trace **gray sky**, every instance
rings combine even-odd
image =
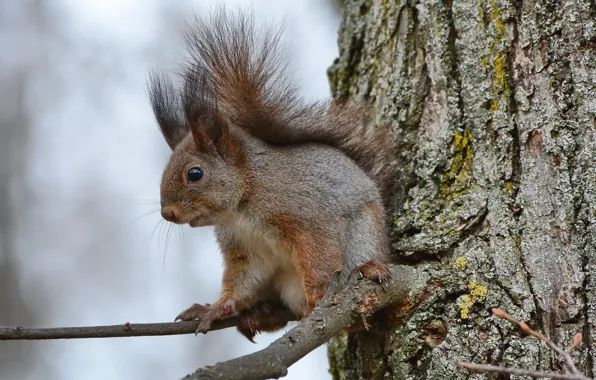
[[[22,297],[40,317],[45,326],[93,325],[169,321],[192,303],[213,302],[218,294],[222,271],[219,253],[210,228],[193,229],[175,226],[167,238],[170,226],[160,222],[158,210],[160,174],[170,153],[154,122],[145,91],[146,76],[149,68],[171,64],[180,41],[177,28],[184,18],[215,3],[209,1],[104,0],[46,0],[52,32],[36,34],[23,45],[22,36],[1,39],[4,48],[18,52],[0,59],[0,69],[6,74],[19,65],[29,65],[33,74],[27,93],[27,103],[32,125],[28,174],[24,178],[30,190],[25,202],[31,211],[19,217],[17,247]],[[253,345],[233,330],[194,336],[36,342],[36,358],[22,377],[30,379],[177,379],[199,367],[261,349],[284,332],[256,336],[257,344]],[[295,77],[307,98],[320,99],[330,95],[325,71],[337,55],[336,41],[339,18],[324,0],[272,0],[224,1],[231,5],[253,5],[257,21],[286,19],[286,38],[293,43]],[[326,349],[322,346],[290,369],[288,379],[328,379]],[[20,6],[14,0],[3,2],[4,11]]]

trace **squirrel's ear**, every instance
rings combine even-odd
[[[171,81],[155,72],[151,72],[148,81],[148,87],[150,100],[156,120],[164,138],[172,150],[180,143],[189,132],[189,129],[184,120],[181,110],[181,106],[179,97]]]
[[[200,151],[215,153],[222,157],[222,158],[230,153],[230,149],[231,135],[230,137],[227,123],[221,116],[214,112],[190,124],[190,130],[195,144]]]

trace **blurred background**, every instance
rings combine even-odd
[[[159,178],[170,152],[157,129],[146,95],[146,75],[151,67],[171,68],[181,47],[180,26],[194,12],[205,12],[216,2],[201,0],[0,0],[0,227],[0,325],[19,325],[31,327],[54,327],[170,321],[193,302],[205,303],[217,299],[222,272],[221,260],[211,229],[173,226],[162,222],[159,213]],[[0,342],[0,379],[178,379],[199,367],[259,350],[284,333],[258,335],[254,346],[232,329],[199,336],[158,337],[26,342]],[[319,99],[330,95],[325,71],[337,55],[336,42],[341,13],[332,0],[274,0],[216,1],[231,6],[252,6],[257,22],[286,21],[286,39],[293,44],[293,72],[307,98]],[[288,379],[329,379],[325,347],[320,348],[290,368]]]

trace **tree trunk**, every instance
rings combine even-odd
[[[498,307],[549,336],[565,348],[579,330],[583,333],[583,344],[572,354],[587,377],[596,375],[596,195],[596,4],[594,0],[543,1],[535,0],[355,0],[344,2],[344,17],[339,35],[340,57],[328,71],[334,96],[338,98],[364,96],[376,107],[379,123],[388,124],[401,151],[396,159],[399,177],[389,215],[394,221],[391,232],[395,261],[425,267],[433,278],[434,290],[396,329],[338,337],[328,345],[333,378],[457,379],[468,378],[470,373],[454,366],[460,360],[539,370],[563,370],[562,361],[535,339],[521,336],[508,322],[491,317],[490,308]],[[492,375],[473,374],[474,379],[496,378]]]

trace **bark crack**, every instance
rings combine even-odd
[[[495,281],[494,283],[497,287],[503,291],[508,298],[512,304],[520,308],[521,309],[523,309],[523,304],[520,299],[520,302],[517,302],[515,298],[511,293],[508,287],[507,287],[500,281]],[[493,264],[496,265],[496,264],[493,259]]]
[[[514,117],[512,118],[513,126],[510,133],[512,140],[511,144],[512,150],[511,162],[512,170],[510,180],[515,185],[511,197],[512,202],[510,207],[516,228],[514,239],[515,239],[515,246],[519,254],[519,259],[523,270],[524,276],[531,295],[534,306],[534,314],[533,318],[538,322],[541,329],[544,329],[543,321],[537,297],[537,293],[532,284],[532,277],[529,272],[524,253],[521,246],[521,241],[523,233],[523,229],[520,225],[520,219],[524,210],[518,206],[519,183],[521,179],[522,167],[521,154],[520,127],[518,120],[520,109],[515,95],[517,91],[517,84],[512,75],[507,75],[506,80],[510,89],[509,96],[509,104],[511,112]],[[521,21],[521,13],[523,1],[514,2],[515,13],[511,20],[513,33],[513,39],[507,55],[508,64],[511,71],[515,70],[516,51],[522,51],[516,47],[520,44],[519,31],[519,24]]]
[[[446,14],[448,22],[449,31],[447,47],[450,54],[451,62],[451,75],[457,85],[455,91],[457,95],[459,113],[458,114],[458,119],[456,125],[463,125],[465,119],[464,102],[461,94],[462,82],[459,70],[457,49],[456,42],[458,38],[458,34],[455,25],[453,10],[453,0],[444,0],[444,5],[446,10]]]
[[[522,250],[521,246],[516,240],[516,249],[518,250],[521,266],[528,285],[534,306],[534,311],[530,313],[538,325],[540,329],[544,331],[545,326],[544,325],[540,309],[540,305],[537,297],[537,293],[532,284],[532,277],[528,269],[525,256]],[[518,235],[520,239],[523,232],[523,228],[518,228]]]

